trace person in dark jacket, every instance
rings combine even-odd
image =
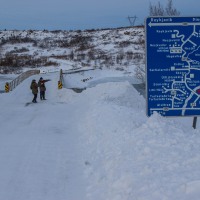
[[[38,84],[37,84],[35,79],[33,80],[32,81],[30,88],[31,89],[34,96],[32,101],[33,103],[37,103],[37,99],[38,89]]]
[[[46,88],[45,83],[46,82],[50,81],[50,79],[46,79],[45,81],[42,77],[39,79],[38,86],[40,89],[40,99],[42,100],[46,100],[45,95]]]

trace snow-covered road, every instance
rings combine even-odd
[[[39,80],[41,75],[34,76],[26,80],[10,93],[0,95],[0,123],[0,200],[101,200],[178,200],[196,200],[200,197],[200,126],[197,126],[197,130],[192,129],[192,118],[163,118],[156,113],[148,119],[145,114],[145,100],[132,86],[128,81],[122,82],[110,82],[99,84],[80,93],[76,93],[69,89],[57,90],[58,73],[42,74],[43,78],[48,78],[52,80],[46,83],[47,89],[46,96],[48,100],[24,106],[33,99],[29,88],[32,78]]]

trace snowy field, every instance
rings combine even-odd
[[[81,87],[88,87],[79,94],[70,89],[64,88],[58,91],[57,86],[59,73],[47,73],[28,78],[9,94],[0,94],[1,123],[0,142],[0,200],[6,200],[129,200],[200,200],[200,124],[195,131],[192,127],[192,118],[164,118],[155,113],[151,118],[146,117],[145,109],[146,103],[144,97],[138,93],[132,85],[136,80],[128,78],[124,72],[117,71],[111,74],[107,71],[100,71],[92,70],[84,76],[79,74],[65,76],[65,84],[71,87],[78,86],[82,83]],[[38,80],[41,76],[52,80],[47,83],[46,102],[38,99],[38,103],[26,106],[26,102],[31,102],[32,96],[29,88],[32,78]]]

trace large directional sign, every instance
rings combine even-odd
[[[200,115],[200,17],[150,17],[146,19],[146,54],[147,102],[147,115],[149,116],[155,111],[164,116],[196,116]]]

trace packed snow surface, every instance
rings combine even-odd
[[[119,82],[113,80],[110,74],[105,72],[106,81],[103,83],[103,71],[101,71],[101,80],[91,83],[87,89],[78,94],[70,89],[64,88],[58,91],[57,84],[60,73],[48,73],[31,77],[27,79],[14,90],[9,93],[0,94],[1,123],[0,140],[0,200],[7,200],[128,200],[199,200],[200,194],[200,127],[197,123],[197,130],[192,129],[192,118],[164,118],[155,113],[149,119],[145,113],[146,103],[144,97],[138,93],[129,80],[120,78]],[[46,85],[47,89],[46,93],[47,101],[38,100],[37,104],[26,104],[32,100],[32,94],[30,88],[31,79],[39,80],[40,76],[46,79],[51,79]],[[76,75],[70,78],[66,75],[66,83],[77,84],[80,77]],[[100,73],[94,70],[90,72],[89,77],[97,77],[94,73]],[[95,79],[89,79],[85,77],[89,82]],[[111,81],[107,81],[109,76]]]

